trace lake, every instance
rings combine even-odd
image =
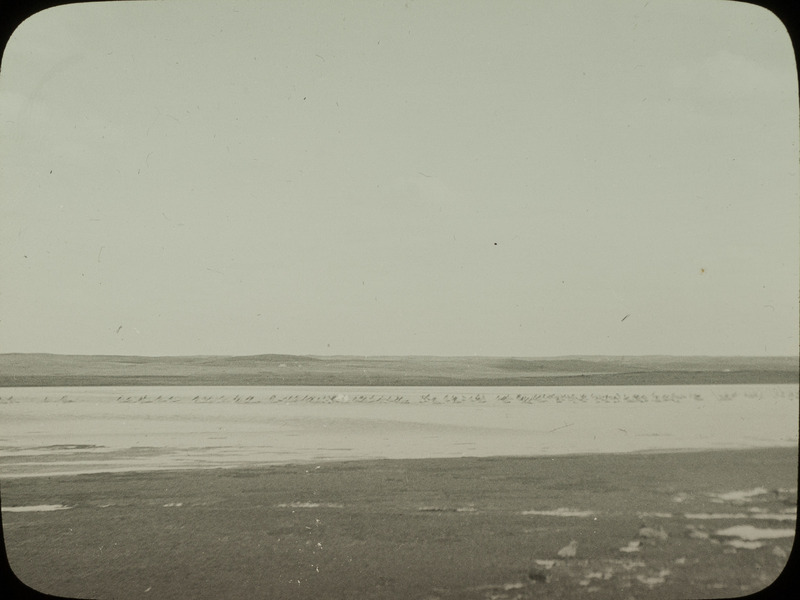
[[[523,456],[642,451],[796,446],[798,442],[798,388],[791,385],[595,386],[587,387],[219,387],[213,386],[0,388],[0,474],[3,478],[118,471],[241,466],[251,464],[303,463],[372,458],[417,458],[508,455]]]

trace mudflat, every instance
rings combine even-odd
[[[3,481],[3,527],[11,567],[25,583],[42,592],[80,598],[216,598],[505,599],[590,597],[597,599],[735,597],[765,588],[782,572],[794,541],[797,495],[797,447],[761,449],[527,457],[388,459],[191,470],[109,473],[15,479]]]

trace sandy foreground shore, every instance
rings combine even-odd
[[[600,598],[605,599],[737,597],[766,587],[782,572],[794,542],[797,494],[797,447],[689,452],[657,452],[531,457],[475,457],[311,462],[291,465],[11,478],[2,480],[3,525],[10,563],[23,582],[44,592],[79,598],[332,598],[455,599]]]

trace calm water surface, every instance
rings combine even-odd
[[[522,387],[327,387],[130,387],[0,388],[0,477],[37,476],[46,474],[230,466],[263,463],[311,462],[340,459],[528,455],[781,446],[797,446],[798,390],[796,385],[713,385],[701,386]]]

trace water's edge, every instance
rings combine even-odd
[[[524,456],[797,446],[798,391],[795,385],[748,385],[701,386],[515,387],[477,388],[468,386],[438,387],[320,387],[249,386],[0,388],[0,478],[137,470],[200,468],[342,460],[476,456]]]

